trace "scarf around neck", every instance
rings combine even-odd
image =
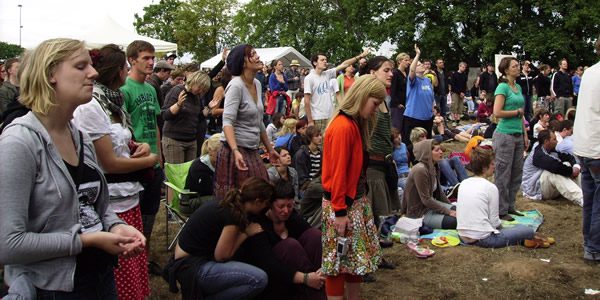
[[[123,110],[122,106],[123,106],[124,101],[122,92],[119,90],[113,90],[98,82],[94,82],[94,87],[92,96],[97,100],[103,109],[107,114],[113,121],[113,115],[121,119],[121,123],[124,128],[127,128],[133,133],[132,125],[129,114]]]

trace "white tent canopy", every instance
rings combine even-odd
[[[301,67],[311,67],[310,59],[308,59],[292,47],[277,47],[275,48],[259,48],[255,49],[260,57],[261,61],[262,61],[266,64],[272,63],[270,62],[278,59],[282,61],[285,67],[289,67],[292,60],[298,60]],[[201,69],[207,68],[211,69],[219,63],[223,54],[219,54],[201,63]]]
[[[111,18],[107,16],[95,26],[75,37],[85,41],[88,48],[98,48],[111,43],[122,46],[124,50],[133,40],[143,40],[152,44],[155,48],[155,52],[162,52],[177,51],[177,44],[156,39],[140,35],[134,32],[129,31],[117,23]]]

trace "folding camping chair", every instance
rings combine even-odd
[[[188,217],[180,211],[180,202],[182,197],[193,197],[197,193],[184,189],[187,176],[193,161],[183,163],[177,164],[164,163],[164,168],[166,179],[165,184],[168,188],[165,201],[166,215],[166,221],[165,225],[166,229],[166,242],[169,244],[167,249],[170,251],[174,246],[181,232],[187,221]],[[180,227],[173,240],[169,243],[169,214],[173,217],[175,221]]]

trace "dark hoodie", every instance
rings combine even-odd
[[[449,203],[445,195],[442,191],[439,179],[440,173],[432,159],[432,140],[428,139],[414,144],[414,156],[419,163],[412,167],[409,173],[403,198],[401,212],[410,218],[420,218],[424,216],[427,211],[432,210],[439,213],[448,215],[451,211],[440,204],[440,202]],[[433,189],[435,182],[435,191]]]

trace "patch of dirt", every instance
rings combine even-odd
[[[584,295],[584,288],[600,289],[600,264],[586,263],[582,258],[583,253],[581,228],[582,224],[581,208],[563,199],[559,200],[531,201],[518,196],[517,208],[521,210],[538,209],[544,216],[545,221],[540,227],[539,232],[556,238],[556,244],[547,249],[539,249],[533,250],[518,246],[496,249],[487,249],[471,246],[462,246],[447,248],[437,248],[428,244],[437,253],[433,257],[425,260],[416,258],[401,244],[395,244],[392,248],[384,249],[384,257],[396,263],[398,268],[391,270],[380,270],[375,273],[376,282],[362,285],[362,299],[516,299],[520,298],[537,299],[573,299],[590,298]],[[152,242],[151,258],[163,265],[170,254],[166,252],[165,237],[165,214],[162,207],[157,217]],[[166,282],[161,277],[151,277],[152,295],[150,299],[180,299],[180,295],[170,294]],[[464,143],[452,142],[444,144],[446,151],[463,151]],[[173,229],[170,238],[176,233]],[[548,258],[550,262],[540,261]]]

